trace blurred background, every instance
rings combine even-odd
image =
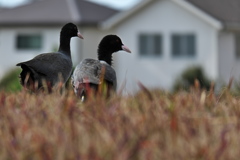
[[[187,88],[194,83],[194,79],[197,78],[202,86],[209,88],[211,82],[216,83],[216,89],[220,88],[228,83],[233,76],[234,83],[233,87],[238,88],[238,82],[240,74],[240,0],[234,0],[120,0],[122,1],[114,0],[0,0],[0,88],[9,91],[14,91],[22,89],[19,84],[18,75],[21,70],[14,65],[19,62],[28,60],[39,54],[57,50],[59,43],[59,33],[62,26],[68,22],[72,22],[78,25],[80,32],[84,35],[84,40],[73,38],[71,42],[72,59],[75,65],[85,58],[97,58],[97,47],[102,37],[108,34],[117,34],[122,39],[123,43],[131,49],[132,54],[128,54],[124,52],[115,53],[113,65],[116,71],[118,80],[118,89],[123,88],[124,94],[132,94],[139,90],[138,81],[150,89],[158,88],[171,91],[183,88]]]
[[[131,8],[132,6],[136,4],[140,1],[142,0],[124,0],[120,1],[114,0],[86,0],[88,1],[95,2],[95,3],[107,6],[118,9],[123,10]],[[23,5],[28,3],[30,2],[37,1],[39,0],[0,0],[0,4],[2,7],[6,7],[10,8],[20,6],[18,5]]]

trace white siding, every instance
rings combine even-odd
[[[118,88],[126,80],[125,92],[130,93],[139,89],[135,81],[141,81],[146,86],[152,88],[158,88],[171,89],[173,83],[176,77],[186,68],[192,65],[202,65],[207,73],[212,79],[216,79],[218,76],[218,59],[217,55],[218,35],[218,31],[208,24],[171,1],[165,0],[161,1],[157,1],[149,6],[148,6],[117,26],[116,31],[126,45],[132,50],[132,54],[123,53],[117,54],[115,56],[116,69],[118,78]],[[196,56],[193,58],[176,58],[171,56],[171,35],[174,33],[194,33],[196,36]],[[139,57],[138,50],[138,35],[141,33],[159,33],[163,35],[163,56],[159,58],[145,58]]]
[[[221,32],[219,36],[219,82],[227,84],[232,76],[233,77],[237,80],[239,81],[240,75],[240,59],[238,58],[236,58],[236,56],[235,51],[236,53],[235,39],[234,32]]]

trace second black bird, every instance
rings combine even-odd
[[[107,92],[110,93],[110,91],[115,91],[117,86],[117,80],[115,71],[112,67],[112,54],[115,52],[123,50],[124,51],[131,53],[131,51],[124,45],[119,37],[115,35],[106,35],[101,41],[98,47],[98,60],[92,59],[85,59],[78,64],[75,69],[73,73],[72,79],[72,83],[74,90],[75,94],[83,100],[84,100],[89,93],[90,91],[94,91],[96,94],[96,92],[102,84],[106,84],[107,88]]]

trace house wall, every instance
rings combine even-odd
[[[239,82],[240,74],[240,59],[236,57],[236,50],[235,37],[234,32],[226,31],[224,31],[219,34],[219,77],[218,81],[222,84],[227,84],[232,76],[235,80]]]
[[[26,61],[31,59],[37,55],[41,53],[46,53],[58,49],[59,45],[59,38],[60,34],[61,26],[57,27],[13,27],[5,28],[1,27],[0,30],[0,79],[5,73],[11,69],[12,69],[16,68],[16,64],[22,61]],[[40,33],[43,37],[43,44],[41,49],[35,50],[17,50],[16,47],[16,36],[20,33],[27,33],[25,34],[34,33]],[[76,63],[78,62],[78,55],[79,51],[78,50],[82,43],[80,39],[76,38],[72,38],[71,43],[71,49],[73,62]]]
[[[172,86],[177,76],[181,74],[184,69],[193,65],[201,65],[204,69],[207,75],[212,79],[216,79],[218,76],[218,59],[217,55],[218,49],[218,31],[195,15],[185,10],[174,2],[167,0],[160,1],[156,1],[127,19],[116,27],[116,31],[126,45],[132,50],[132,54],[120,53],[115,54],[115,63],[118,80],[118,88],[125,86],[124,93],[131,93],[137,91],[138,87],[136,83],[138,80],[146,86],[150,88],[156,88],[171,89]],[[173,33],[194,33],[196,36],[196,47],[197,52],[195,57],[186,57],[180,58],[172,57],[171,52],[171,40],[170,38]],[[163,56],[156,58],[146,57],[144,58],[139,56],[138,51],[138,35],[141,33],[160,33],[163,37]]]

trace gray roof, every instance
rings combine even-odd
[[[222,22],[225,26],[226,27],[240,27],[240,0],[186,0],[188,1],[195,6],[202,10],[206,13]]]
[[[114,9],[93,3],[88,1],[82,0],[39,0],[28,4],[11,9],[0,12],[0,26],[7,25],[60,25],[64,24],[68,22],[72,22],[81,25],[96,25],[105,20],[111,16],[119,12],[119,11]]]

